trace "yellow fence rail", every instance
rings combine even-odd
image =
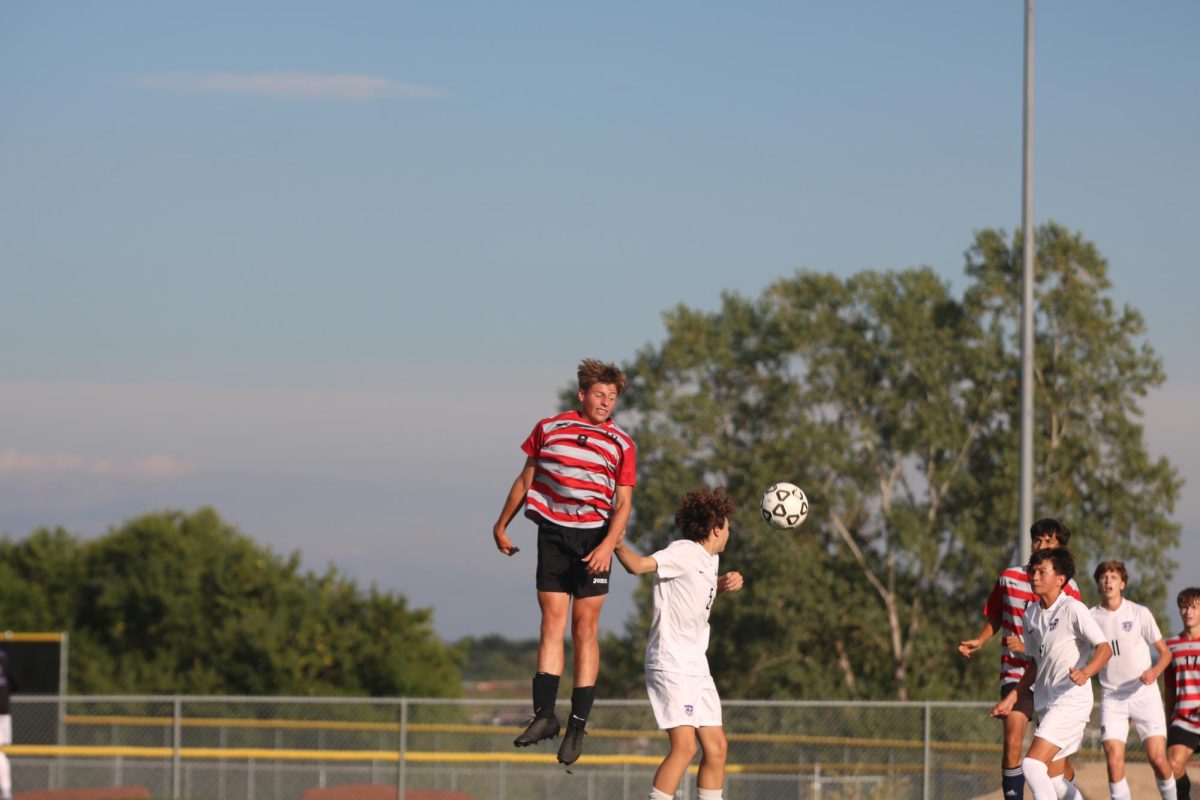
[[[401,724],[388,722],[355,722],[324,720],[260,720],[237,718],[197,718],[180,719],[181,727],[277,730],[310,730],[400,733]],[[918,750],[926,746],[922,740],[788,734],[757,734],[726,732],[730,741],[761,743]],[[66,715],[63,721],[69,725],[121,725],[137,727],[171,727],[175,723],[171,717],[155,716],[85,715]],[[510,728],[490,725],[463,724],[409,723],[403,727],[410,732],[512,736]],[[930,742],[930,749],[940,752],[978,753],[999,753],[1002,745],[986,743],[938,742]],[[588,729],[589,737],[616,739],[657,738],[663,734],[661,730],[613,729]]]

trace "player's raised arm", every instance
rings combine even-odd
[[[648,574],[656,571],[658,567],[657,562],[652,556],[646,556],[638,554],[631,550],[622,539],[614,550],[614,554],[627,572],[634,575]]]

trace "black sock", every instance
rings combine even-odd
[[[1010,798],[1024,799],[1025,780],[1021,766],[1013,768],[1002,768],[1002,787],[1003,797],[1007,800]]]
[[[1185,768],[1184,775],[1180,778],[1176,778],[1176,790],[1178,800],[1190,800],[1190,779]]]
[[[595,685],[584,687],[576,687],[573,689],[571,702],[571,717],[585,724],[590,713],[595,697]]]
[[[560,676],[539,672],[534,675],[532,686],[532,691],[534,711],[535,715],[546,717],[554,716],[557,692],[559,687]]]

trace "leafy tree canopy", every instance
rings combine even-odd
[[[82,541],[61,529],[39,529],[22,541],[0,540],[0,619],[7,630],[65,630],[70,633],[69,686],[74,693],[161,693],[416,696],[446,696],[460,693],[460,654],[435,638],[430,610],[408,608],[404,597],[371,589],[365,592],[331,568],[322,575],[300,571],[298,553],[285,558],[245,536],[208,508],[192,513],[172,511],[143,515],[94,540]]]
[[[630,541],[651,552],[675,537],[671,517],[682,493],[703,484],[724,484],[741,508],[723,568],[743,571],[747,589],[714,605],[710,661],[725,693],[743,697],[944,697],[974,695],[995,682],[995,650],[964,664],[954,646],[981,627],[980,608],[998,573],[1018,558],[1018,517],[1020,237],[985,229],[966,252],[967,287],[960,298],[929,268],[859,273],[846,279],[804,271],[772,284],[755,300],[728,293],[715,313],[678,306],[665,314],[666,340],[641,352],[626,368],[632,382],[619,410],[639,445],[639,479]],[[1035,516],[1057,516],[1072,528],[1082,588],[1095,597],[1087,571],[1101,558],[1122,558],[1134,575],[1130,596],[1158,610],[1174,565],[1165,555],[1178,541],[1180,527],[1169,518],[1182,485],[1172,465],[1147,453],[1140,418],[1139,399],[1165,379],[1159,358],[1144,340],[1144,321],[1134,309],[1117,307],[1108,295],[1107,264],[1090,241],[1051,223],[1037,232],[1036,442]],[[814,510],[796,533],[771,530],[757,516],[760,491],[779,479],[804,487]],[[649,594],[640,593],[641,615],[621,642],[608,644],[602,678],[614,691],[631,691],[648,616]]]

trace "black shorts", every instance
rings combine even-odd
[[[1034,702],[1032,689],[1026,689],[1025,692],[1018,695],[1013,711],[1023,714],[1028,720],[1034,720]],[[1015,682],[1009,682],[1002,685],[1000,691],[1000,696],[1003,700],[1012,690],[1016,689],[1019,684]]]
[[[1168,748],[1177,745],[1189,747],[1193,753],[1200,751],[1200,734],[1194,733],[1176,725],[1172,725],[1168,728],[1167,743]]]
[[[567,528],[543,522],[538,526],[538,558],[536,584],[538,591],[567,593],[579,598],[606,595],[609,587],[610,571],[599,573],[588,573],[582,559],[603,541],[608,532],[608,526],[586,529]]]

